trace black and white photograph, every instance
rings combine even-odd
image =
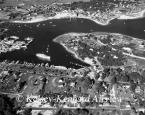
[[[0,115],[145,115],[145,0],[0,0]]]

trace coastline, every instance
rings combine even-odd
[[[145,11],[144,9],[143,11],[135,13],[131,16],[127,15],[122,15],[118,18],[116,19],[122,20],[126,20],[124,19],[128,20],[131,19],[129,20],[134,19],[139,19],[144,17]]]
[[[67,11],[57,13],[54,17],[45,17],[41,15],[34,17],[30,17],[33,19],[29,20],[19,20],[11,21],[9,22],[16,23],[36,23],[49,20],[58,19],[62,19],[71,18],[69,19],[74,18],[78,18],[87,19],[92,21],[100,25],[105,26],[109,24],[111,20],[115,19],[115,18],[119,20],[128,20],[139,19],[144,17],[145,10],[142,11],[137,13],[135,13],[131,15],[126,15],[122,14],[115,17],[107,20],[107,21],[103,23],[100,21],[93,19],[94,18],[90,16],[86,16],[82,14],[77,15],[76,13],[72,12],[65,12]]]
[[[57,14],[53,17],[43,17],[45,16],[32,17],[32,19],[31,20],[27,20],[26,21],[24,20],[25,21],[21,20],[10,21],[13,23],[36,23],[49,20],[58,19],[74,18],[80,18],[87,19],[93,21],[98,24],[106,26],[104,25],[108,25],[111,20],[107,21],[106,23],[102,23],[96,20],[93,20],[91,17],[87,16],[86,16],[79,14],[79,16],[76,15],[78,14],[63,12]]]

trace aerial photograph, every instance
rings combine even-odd
[[[145,115],[145,0],[0,0],[0,115]]]

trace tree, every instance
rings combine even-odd
[[[0,95],[0,114],[5,115],[16,115],[16,109],[14,109],[15,105],[14,104],[14,99],[10,99],[7,95]]]
[[[0,4],[4,4],[5,0],[0,0]]]

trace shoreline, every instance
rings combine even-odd
[[[125,20],[138,19],[143,18],[145,13],[145,10],[144,10],[140,12],[138,12],[133,14],[133,16],[126,15],[122,15],[118,18],[116,18],[120,20],[124,20],[127,19]]]
[[[78,18],[78,19],[82,18],[83,19],[87,19],[92,21],[103,26],[108,25],[111,20],[107,21],[106,23],[102,23],[96,20],[93,20],[91,17],[82,15],[80,14],[78,17],[77,14],[62,12],[57,14],[53,17],[43,17],[45,16],[32,17],[32,19],[30,20],[22,21],[24,20],[20,20],[10,21],[13,23],[36,23],[49,20],[61,19],[65,19],[70,18],[71,19],[72,18],[73,19]]]
[[[70,12],[72,13],[68,12],[64,11],[66,12],[61,12],[57,14],[53,17],[45,17],[41,15],[40,15],[36,17],[32,17],[32,19],[30,20],[19,20],[11,21],[9,22],[16,23],[36,23],[49,20],[62,19],[64,19],[71,18],[69,19],[74,18],[72,19],[76,18],[81,19],[81,18],[83,19],[87,19],[92,21],[100,25],[105,26],[109,24],[111,20],[115,19],[122,20],[128,20],[139,19],[144,17],[145,10],[142,11],[137,13],[132,14],[131,16],[127,15],[120,15],[116,16],[116,19],[115,17],[111,19],[109,19],[104,23],[101,22],[92,18],[91,16],[89,17],[90,16],[85,16],[81,14],[80,13],[77,17],[77,14],[72,12]]]

